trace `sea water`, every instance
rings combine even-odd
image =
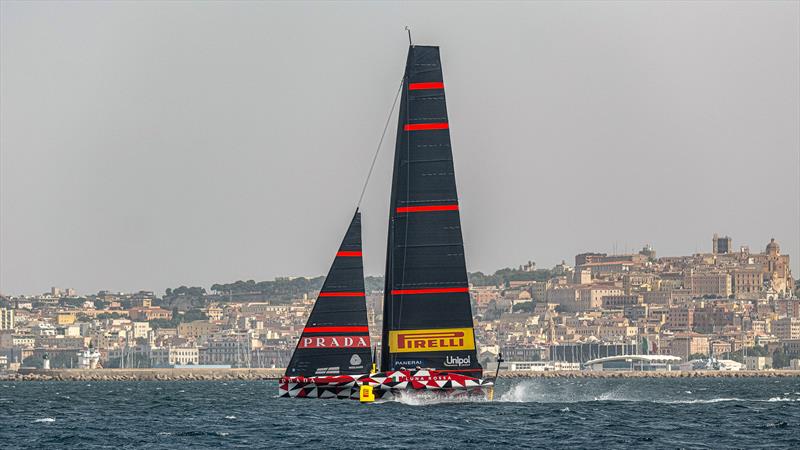
[[[264,381],[230,382],[0,382],[0,446],[4,449],[31,448],[378,448],[518,448],[522,447],[571,448],[800,448],[800,378],[620,379],[534,379],[523,381],[501,381],[494,401],[445,403],[423,398],[362,405],[353,400],[276,399],[277,383]]]

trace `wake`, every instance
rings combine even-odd
[[[730,402],[763,402],[767,403],[778,402],[800,402],[800,397],[794,398],[786,396],[781,397],[759,398],[721,397],[703,399],[693,398],[675,398],[668,395],[660,398],[657,394],[651,395],[647,392],[636,392],[632,390],[630,385],[622,384],[612,387],[602,386],[595,386],[588,384],[572,383],[561,385],[546,384],[533,381],[523,381],[512,386],[495,400],[502,402],[517,403],[572,403],[595,402],[643,402],[659,404],[708,404]],[[692,391],[681,391],[685,394],[691,395]]]
[[[477,396],[444,396],[433,391],[411,391],[407,392],[401,392],[390,398],[381,400],[377,402],[394,402],[410,406],[424,406],[440,404],[477,403],[484,403],[489,402],[488,398]]]

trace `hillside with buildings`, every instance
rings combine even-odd
[[[579,253],[572,264],[562,263],[547,269],[538,269],[532,261],[516,268],[501,269],[493,274],[470,273],[476,335],[482,362],[490,364],[501,351],[514,367],[529,367],[535,362],[547,361],[548,367],[575,368],[595,358],[629,354],[672,355],[686,361],[710,356],[740,361],[756,368],[787,367],[800,358],[800,302],[797,283],[790,270],[790,258],[772,238],[759,253],[742,246],[735,251],[731,238],[713,236],[710,252],[683,256],[659,257],[650,246],[632,254]],[[102,367],[172,367],[184,365],[206,365],[240,367],[283,367],[287,362],[324,279],[299,277],[260,282],[246,281],[214,284],[209,288],[183,286],[167,290],[162,296],[150,291],[119,293],[105,291],[83,296],[71,289],[54,288],[46,294],[0,298],[0,369],[15,369],[21,366],[42,366],[46,355],[51,367],[77,367],[82,363],[77,354],[91,347]],[[380,342],[383,278],[367,277],[367,300],[373,345]]]

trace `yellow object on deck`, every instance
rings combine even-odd
[[[494,393],[494,387],[489,387],[487,390],[487,397],[489,401],[493,401]]]
[[[375,398],[372,386],[368,385],[362,385],[360,388],[360,402],[364,403],[369,402],[374,402]]]

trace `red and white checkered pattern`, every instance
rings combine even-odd
[[[471,396],[485,396],[494,385],[494,381],[457,374],[424,369],[416,370],[389,371],[372,374],[310,377],[284,377],[279,382],[279,397],[317,398],[342,398],[359,399],[359,386],[366,385],[373,386],[373,391],[378,399],[419,391],[425,391],[448,397],[464,395]]]

